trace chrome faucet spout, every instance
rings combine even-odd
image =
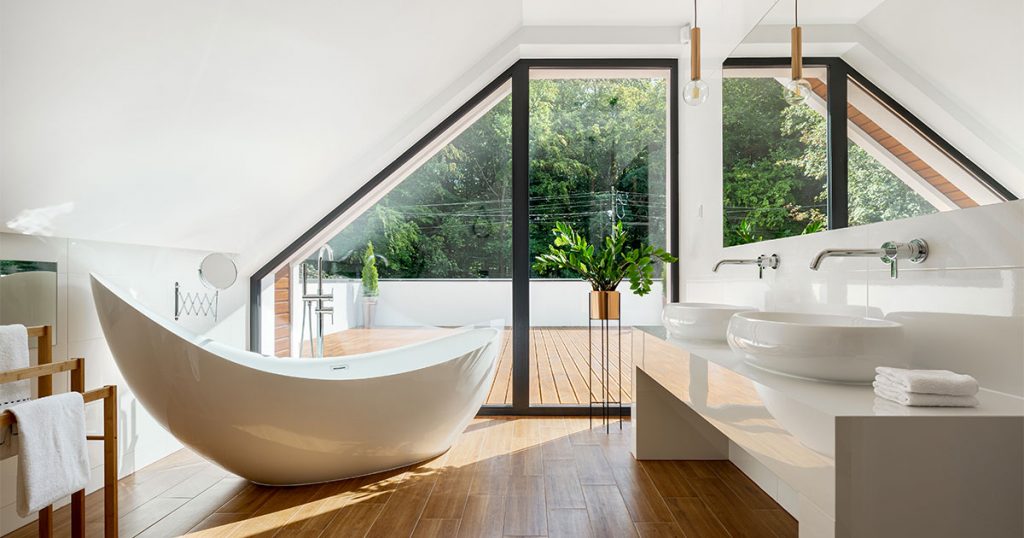
[[[778,269],[781,260],[777,254],[767,255],[762,254],[753,259],[724,259],[717,262],[713,268],[713,272],[717,272],[722,265],[758,265],[758,279],[763,278],[764,269]]]
[[[759,263],[759,259],[722,259],[715,264],[713,268],[713,272],[717,272],[719,268],[723,265],[753,265]]]
[[[875,257],[882,258],[887,255],[887,251],[883,249],[826,249],[819,252],[812,260],[810,264],[810,269],[817,271],[825,258],[832,257]]]

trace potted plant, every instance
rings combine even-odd
[[[363,263],[361,274],[363,303],[363,322],[364,328],[372,328],[374,324],[375,312],[377,302],[379,294],[378,271],[376,265],[376,258],[373,247],[372,242],[369,242],[362,259]]]
[[[553,230],[554,240],[548,247],[548,251],[537,256],[533,267],[538,273],[546,274],[562,270],[572,272],[592,285],[590,296],[590,319],[619,319],[620,306],[618,286],[623,280],[629,280],[631,289],[636,295],[643,296],[650,292],[653,281],[654,263],[660,261],[668,263],[674,262],[678,259],[662,249],[643,244],[635,248],[626,246],[627,236],[620,222],[615,224],[610,235],[605,237],[599,250],[565,222],[557,222]]]

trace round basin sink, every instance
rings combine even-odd
[[[736,313],[757,310],[753,307],[708,303],[670,303],[663,306],[662,321],[672,337],[688,340],[725,342],[726,332],[731,317]]]
[[[876,366],[906,367],[907,363],[903,337],[903,326],[897,322],[879,319],[834,315],[775,312],[744,312],[732,316],[727,332],[727,341],[732,349],[744,355],[749,364],[774,372],[812,379],[850,383],[867,383],[874,379]]]

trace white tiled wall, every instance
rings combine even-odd
[[[913,350],[912,367],[944,368],[974,374],[984,387],[1024,396],[1024,200],[729,248],[722,248],[721,121],[721,72],[704,72],[712,91],[707,102],[699,108],[683,107],[682,131],[680,223],[682,280],[680,300],[748,305],[762,309],[888,317],[903,322]],[[808,268],[812,257],[821,249],[831,247],[876,248],[887,240],[904,241],[921,237],[930,244],[930,259],[919,265],[901,264],[899,279],[890,280],[887,266],[879,260],[862,258],[829,258],[816,273]],[[721,258],[749,258],[774,253],[781,257],[780,269],[766,271],[764,280],[758,280],[756,268],[749,266],[725,266],[715,273],[710,269]],[[756,461],[737,452],[737,465],[770,489],[785,492],[785,486],[767,477]],[[780,493],[775,497],[791,511],[795,506]]]
[[[178,449],[181,445],[146,413],[124,382],[108,348],[93,305],[89,277],[91,271],[100,274],[134,293],[140,301],[163,315],[173,318],[174,282],[179,281],[186,290],[202,290],[196,270],[206,252],[44,237],[0,234],[0,258],[58,262],[58,325],[54,361],[80,356],[86,358],[86,388],[90,389],[107,384],[117,384],[119,391],[119,475],[124,476]],[[240,346],[244,344],[244,278],[220,295],[220,322],[216,327],[213,318],[181,318],[182,325],[196,332],[205,332],[216,329],[218,339]],[[30,521],[19,518],[15,511],[15,495],[16,457],[0,462],[0,535],[9,532]],[[93,468],[89,492],[102,486],[102,443],[90,442],[90,458]],[[86,406],[89,432],[100,432],[103,412],[97,403]],[[55,391],[68,390],[68,377],[55,376]]]

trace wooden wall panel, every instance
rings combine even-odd
[[[274,331],[274,355],[278,357],[288,356],[290,352],[290,337],[291,279],[290,266],[285,266],[275,273],[274,290],[274,312],[275,316]]]

